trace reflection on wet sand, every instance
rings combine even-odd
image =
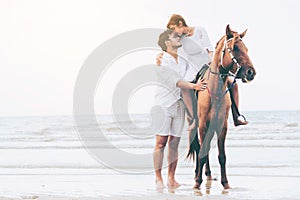
[[[211,193],[212,184],[215,180],[216,182],[216,179],[211,179],[213,180],[207,180],[206,184],[205,185],[205,193],[206,195],[210,195]],[[203,196],[203,192],[202,194],[201,189],[193,189],[194,191],[194,195],[199,196]],[[221,193],[223,195],[227,195],[229,194],[229,190],[227,189],[223,189]]]
[[[211,186],[212,184],[212,180],[207,180],[205,187],[206,187],[206,194],[209,195],[210,193]]]
[[[231,191],[233,190],[226,189],[225,190],[217,180],[219,179],[210,177],[206,181],[204,185],[204,183],[201,185],[206,187],[202,187],[202,191],[201,192],[201,188],[196,189],[194,188],[189,184],[181,184],[178,186],[171,186],[167,184],[167,186],[166,186],[163,184],[156,184],[156,192],[167,195],[165,194],[169,194],[176,195],[174,194],[180,195],[185,194],[192,194],[189,192],[193,192],[194,194],[194,196],[207,196],[214,195],[218,194],[222,196],[223,195],[229,195],[229,190],[231,194]],[[217,186],[220,186],[224,189],[222,189],[219,187]],[[220,188],[216,190],[216,187]]]
[[[203,194],[200,189],[194,189],[194,195],[199,196],[203,196]]]
[[[169,185],[166,187],[163,185],[159,187],[156,187],[156,191],[159,193],[163,193],[165,188],[167,188],[168,192],[168,193],[175,194],[177,189],[178,189],[183,185],[175,186],[169,186]]]
[[[174,194],[176,193],[176,189],[178,188],[170,188],[169,186],[168,191],[169,193]]]
[[[229,193],[229,190],[227,189],[223,189],[221,194],[226,195],[230,194]]]

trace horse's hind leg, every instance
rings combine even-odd
[[[199,168],[199,161],[198,157],[199,155],[199,151],[197,151],[196,154],[196,162],[195,175],[194,179],[196,179],[198,174]]]
[[[221,184],[223,185],[224,189],[229,189],[230,187],[228,183],[226,172],[226,160],[225,147],[224,145],[226,137],[227,129],[227,127],[224,127],[218,139],[218,143],[219,153],[218,157],[221,168]]]

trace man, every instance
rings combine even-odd
[[[160,106],[164,111],[164,115],[165,117],[163,125],[158,128],[156,135],[156,142],[153,155],[157,189],[162,189],[164,186],[161,170],[163,162],[164,152],[164,148],[168,142],[168,187],[176,188],[181,185],[175,180],[175,171],[177,166],[178,156],[178,147],[184,124],[184,105],[180,95],[180,88],[185,89],[205,90],[206,84],[201,82],[196,84],[190,82],[184,81],[184,77],[189,66],[186,61],[178,56],[177,51],[181,46],[180,38],[177,33],[170,29],[163,32],[159,37],[158,45],[165,51],[161,61],[161,66],[157,68],[157,72],[158,82],[160,86],[157,90],[155,98],[156,104]]]

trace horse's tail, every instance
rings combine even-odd
[[[189,147],[187,157],[190,161],[191,160],[195,161],[195,157],[197,160],[198,153],[199,155],[200,147],[199,141],[197,128],[195,128],[190,131],[189,132]]]

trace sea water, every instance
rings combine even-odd
[[[26,167],[26,163],[30,163],[33,168],[40,165],[52,167],[52,164],[64,167],[63,164],[67,160],[56,161],[54,157],[43,157],[43,152],[50,152],[54,150],[61,150],[76,151],[84,149],[84,142],[82,142],[76,126],[77,126],[73,116],[28,116],[24,117],[0,117],[0,148],[1,152],[13,152],[9,160],[14,160],[14,156],[19,156],[29,162],[8,162],[8,158],[0,160],[0,167]],[[260,111],[256,112],[244,112],[249,124],[245,126],[234,127],[231,116],[229,119],[229,125],[226,142],[226,148],[233,149],[251,149],[254,153],[257,148],[282,150],[289,149],[291,154],[298,151],[300,147],[300,111]],[[100,131],[113,146],[134,153],[142,153],[140,152],[152,153],[155,139],[155,133],[151,134],[143,135],[142,130],[151,124],[151,116],[147,114],[133,114],[128,118],[124,117],[123,121],[111,115],[97,115],[97,125]],[[36,156],[40,155],[41,160],[30,161],[31,155],[24,153],[27,151],[36,152]],[[185,149],[187,142],[186,132],[184,129],[180,147]],[[284,165],[298,165],[292,157],[286,155],[290,162]],[[100,141],[94,145],[99,148],[106,148],[104,141]],[[75,167],[86,166],[88,163],[73,163]],[[282,163],[274,154],[271,159],[275,162]],[[258,160],[262,154],[256,155]],[[13,151],[21,153],[14,155]]]

